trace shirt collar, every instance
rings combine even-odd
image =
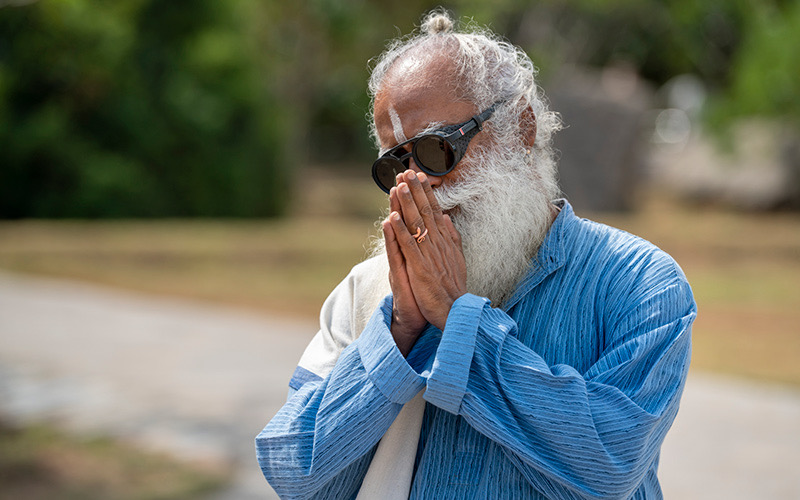
[[[551,274],[563,266],[565,262],[564,236],[565,228],[576,217],[570,204],[565,198],[553,201],[554,206],[559,209],[559,213],[553,222],[536,254],[532,259],[531,268],[519,283],[513,294],[501,307],[505,310],[509,310],[524,296]]]

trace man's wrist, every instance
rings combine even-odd
[[[449,300],[449,303],[445,306],[446,312],[442,321],[441,320],[441,325],[436,325],[443,333],[446,327],[447,321],[449,317],[452,310],[453,306],[458,299],[464,296],[468,292],[464,291],[455,297]]]
[[[421,332],[425,328],[418,329],[404,325],[399,319],[396,314],[393,314],[390,330],[395,343],[403,356],[406,357],[413,347]]]
[[[471,363],[475,348],[477,334],[484,308],[489,303],[489,299],[466,293],[454,302],[448,317],[447,327],[443,332],[442,339],[437,349],[436,362],[427,382],[426,400],[442,409],[455,414],[459,413],[462,400],[467,388]]]
[[[365,328],[361,336],[353,343],[357,346],[368,377],[391,402],[403,404],[409,400],[424,387],[425,381],[401,354],[392,336],[389,328],[392,321],[391,297],[387,297],[383,305],[377,309]]]

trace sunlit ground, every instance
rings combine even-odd
[[[97,222],[75,221],[0,221],[0,268],[21,272],[78,279],[160,294],[194,297],[284,315],[315,317],[323,299],[352,266],[364,257],[369,237],[377,234],[374,223],[380,213],[383,197],[368,178],[356,179],[330,170],[312,172],[300,193],[292,217],[280,220],[170,220]],[[693,369],[727,373],[800,386],[800,226],[800,214],[785,213],[743,214],[709,206],[689,206],[660,195],[643,196],[642,209],[632,214],[579,214],[614,225],[650,240],[677,258],[693,286],[700,312],[694,329]]]

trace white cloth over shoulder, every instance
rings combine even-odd
[[[320,329],[306,349],[299,363],[300,367],[322,378],[328,375],[333,368],[341,352],[360,335],[374,311],[391,291],[388,280],[388,263],[385,256],[380,255],[356,265],[344,280],[337,286],[326,300],[320,314]],[[408,499],[418,441],[408,436],[419,436],[425,407],[422,391],[406,404],[381,440],[363,481],[357,499],[362,500],[379,499],[383,500]]]

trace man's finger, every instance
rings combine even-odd
[[[407,183],[403,182],[396,189],[395,194],[399,201],[400,206],[402,209],[401,218],[409,234],[415,237],[419,236],[424,232],[429,229],[427,222],[421,215],[417,206],[413,195]],[[395,232],[398,238],[401,238],[400,230],[395,226]]]
[[[416,172],[412,170],[405,171],[404,179],[409,188],[413,200],[421,216],[426,227],[433,231],[438,231],[440,221],[436,221],[431,205],[422,185]]]
[[[432,211],[435,222],[440,227],[443,223],[442,216],[443,214],[441,209],[435,196],[428,177],[425,173],[421,172],[417,174],[417,176]]]
[[[443,220],[444,224],[443,224],[449,233],[453,241],[459,248],[459,249],[463,249],[462,242],[460,234],[454,225],[449,215],[443,214]]]
[[[400,204],[397,191],[397,187],[391,187],[389,201],[390,199],[390,212],[397,212],[402,214],[402,208]]]
[[[393,227],[389,220],[383,220],[382,225],[386,250],[391,272],[403,269],[405,264],[404,259],[397,242]]]
[[[393,238],[400,250],[405,261],[410,261],[418,260],[421,256],[420,248],[414,237],[409,231],[399,213],[393,211],[389,217],[392,228]]]

